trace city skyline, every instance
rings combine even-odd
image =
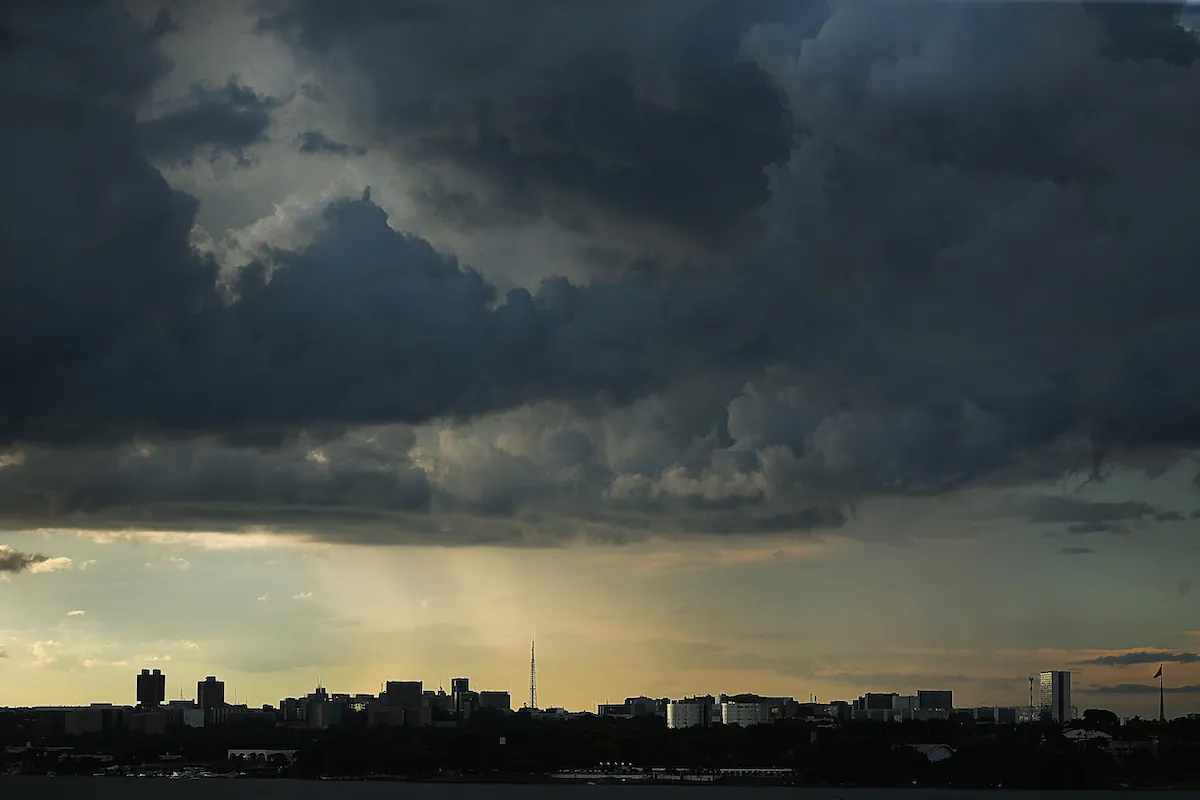
[[[379,0],[344,9],[325,0],[104,0],[67,4],[18,0],[0,7],[1,162],[7,177],[0,203],[0,706],[127,697],[132,669],[225,678],[229,694],[271,703],[322,682],[362,692],[389,678],[452,679],[452,670],[524,698],[535,629],[539,703],[589,709],[609,697],[751,691],[769,695],[851,697],[892,687],[944,687],[968,704],[1022,703],[1040,670],[1070,670],[1077,704],[1156,718],[1160,662],[1168,714],[1200,709],[1200,372],[1200,288],[1193,243],[1200,193],[1198,12],[1179,3],[665,0],[644,8],[579,0],[539,0],[513,15],[502,2]]]
[[[1090,708],[1114,710],[1103,702],[1076,702],[1105,694],[1084,688],[1078,695],[1072,685],[1073,670],[1039,670],[1028,676],[1029,694],[1026,702],[1018,702],[1008,698],[979,701],[972,696],[957,695],[965,702],[937,705],[938,710],[946,710],[1000,707],[1019,709],[1039,709],[1060,725]],[[236,705],[240,707],[281,707],[280,700],[257,702],[248,697],[238,698],[236,686],[230,688],[230,695],[226,695],[226,682],[210,674],[196,680],[196,689],[190,697],[186,693],[187,681],[180,678],[177,698],[168,689],[166,670],[157,668],[143,668],[136,676],[136,700],[133,704],[120,701],[92,699],[82,703],[23,703],[23,707],[66,706],[84,706],[98,703],[125,706],[150,707],[185,701],[204,709],[214,705]],[[933,709],[935,701],[945,701],[954,694],[954,690],[892,686],[862,691],[857,698],[897,696]],[[462,676],[430,682],[423,678],[408,676],[401,679],[391,677],[378,681],[379,697],[384,697],[385,686],[411,684],[426,687],[426,695],[433,693],[454,697],[469,687],[469,677]],[[529,692],[523,704],[509,686],[502,691],[510,700],[512,709],[563,708],[570,712],[603,713],[604,708],[611,705],[609,697],[582,708],[560,703],[537,704],[532,687],[534,670],[531,659]],[[823,697],[809,692],[806,703],[827,705],[833,703],[854,704],[854,696]],[[737,692],[715,691],[694,691],[685,697],[759,695],[742,687]],[[375,696],[372,691],[334,686],[332,694],[343,696]],[[323,692],[332,688],[321,678],[317,678],[311,691],[295,692],[291,696],[299,697],[312,696],[312,691]],[[1126,659],[1139,665],[1151,656],[1174,655],[1148,651]],[[1191,707],[1172,708],[1172,718],[1196,713]],[[797,700],[799,694],[765,693],[764,697],[775,696]],[[651,696],[662,699],[663,694],[627,693],[625,698]],[[1165,677],[1163,664],[1159,664],[1152,681]],[[499,689],[480,690],[478,682],[473,692],[494,695]],[[678,694],[665,698],[674,702],[686,696]],[[1128,715],[1149,718],[1140,710]],[[207,689],[214,695],[206,701],[203,696]],[[1159,701],[1163,700],[1160,684]]]
[[[224,682],[212,674],[197,682],[195,697],[185,698],[181,681],[179,699],[165,696],[166,676],[160,669],[142,669],[136,676],[136,703],[94,701],[85,704],[24,706],[40,713],[59,711],[85,716],[67,726],[68,731],[103,723],[91,713],[101,709],[136,713],[122,722],[145,732],[167,728],[261,724],[260,712],[282,725],[327,728],[353,722],[348,715],[357,714],[357,723],[366,720],[370,726],[425,727],[457,720],[469,720],[476,712],[488,710],[509,714],[524,711],[541,718],[565,719],[592,716],[624,718],[658,717],[669,728],[707,726],[715,723],[755,725],[789,719],[832,724],[865,721],[931,721],[966,714],[982,724],[1019,724],[1041,720],[1067,728],[1090,719],[1094,710],[1111,715],[1111,708],[1075,706],[1070,670],[1050,670],[1029,676],[1029,704],[976,704],[955,702],[953,689],[918,689],[910,694],[903,691],[867,692],[852,699],[784,696],[719,692],[681,697],[627,696],[622,702],[597,704],[593,710],[537,705],[532,655],[529,701],[515,708],[511,692],[472,686],[469,676],[451,678],[449,693],[440,680],[436,690],[421,680],[382,680],[378,692],[332,691],[319,680],[312,691],[282,698],[276,703],[227,702]],[[1152,678],[1160,681],[1159,721],[1200,718],[1199,713],[1187,711],[1166,717],[1162,691],[1163,665]],[[1121,724],[1140,715],[1120,719]]]

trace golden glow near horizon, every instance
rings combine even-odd
[[[900,546],[844,537],[797,539],[656,540],[619,548],[506,549],[338,546],[268,535],[146,534],[100,535],[45,532],[10,536],[14,547],[71,559],[71,568],[51,573],[15,575],[0,591],[0,705],[131,701],[135,671],[156,666],[168,674],[168,695],[194,696],[196,681],[216,673],[243,702],[270,703],[310,691],[318,680],[335,691],[374,692],[388,679],[422,679],[430,689],[467,675],[478,688],[508,689],[517,708],[527,696],[529,630],[537,629],[541,704],[588,710],[606,699],[746,691],[828,699],[853,697],[864,691],[914,691],[918,688],[953,688],[959,704],[1021,704],[1027,697],[1025,675],[1043,668],[1072,668],[1079,702],[1138,713],[1147,698],[1137,694],[1085,695],[1085,687],[1145,683],[1144,667],[1107,665],[1095,660],[1140,651],[1189,653],[1200,647],[1182,605],[1165,599],[1158,617],[1145,592],[1153,571],[1121,558],[1109,566],[1127,577],[1124,589],[1109,582],[1073,582],[1049,565],[1031,564],[1020,550],[1037,542],[1014,532],[1005,541],[914,539]],[[1200,684],[1197,664],[1168,664],[1167,671],[1175,686]],[[1040,616],[1041,597],[1051,598],[1062,618]],[[1087,646],[1087,641],[1129,643],[1127,648]]]

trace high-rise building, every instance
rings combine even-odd
[[[1072,719],[1071,692],[1071,673],[1067,671],[1044,671],[1039,674],[1039,709],[1042,717],[1059,724],[1064,724]]]
[[[950,690],[918,690],[917,695],[917,707],[922,710],[929,710],[948,711],[954,709],[953,700],[953,692]]]
[[[143,669],[137,677],[136,688],[137,705],[147,708],[156,708],[165,701],[165,675],[158,669],[151,670]]]
[[[197,696],[196,705],[207,712],[225,706],[225,686],[223,681],[219,681],[215,676],[209,676],[197,683]]]
[[[451,694],[453,702],[455,714],[461,716],[464,714],[464,697],[469,691],[469,678],[453,678],[451,681]]]

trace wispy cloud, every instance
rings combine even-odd
[[[87,669],[98,668],[129,667],[129,662],[125,660],[111,660],[93,659],[92,658],[81,660],[80,665]]]
[[[75,610],[70,610],[67,614],[68,617],[77,617],[86,615],[86,610],[80,609],[73,609]]]
[[[703,571],[730,566],[748,566],[764,564],[779,564],[828,556],[847,545],[843,540],[814,540],[800,542],[782,542],[777,540],[747,541],[731,547],[717,547],[683,544],[668,550],[654,550],[636,549],[620,552],[602,552],[589,555],[593,563],[624,566],[643,574],[654,575]]]
[[[298,600],[309,599],[313,597],[313,593],[310,591],[294,594],[292,597],[293,600]]]
[[[145,566],[150,569],[166,569],[189,570],[192,566],[190,561],[185,558],[173,556],[165,556],[154,562],[146,562]]]
[[[29,569],[30,573],[50,573],[70,569],[73,563],[72,559],[65,557],[56,557],[31,565]]]
[[[81,571],[87,571],[89,568],[97,563],[97,559],[89,559],[82,562],[78,565],[77,569]]]
[[[60,653],[63,642],[55,640],[43,640],[32,643],[28,648],[33,660],[25,666],[32,667],[52,666],[60,660]]]
[[[256,597],[256,600],[260,602],[264,602],[268,601],[269,597],[269,593],[265,593],[261,595]]]

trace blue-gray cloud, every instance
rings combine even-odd
[[[362,155],[366,153],[366,148],[359,146],[354,146],[331,139],[321,131],[312,130],[301,133],[297,140],[299,152],[308,154],[354,155]]]
[[[244,164],[247,148],[268,140],[267,132],[272,120],[272,111],[280,104],[276,100],[256,93],[235,78],[218,87],[200,84],[193,86],[185,101],[162,114],[141,122],[137,129],[143,148],[149,157],[174,162],[189,163],[198,152],[204,154],[211,160],[223,154],[230,154]]]
[[[1092,554],[1096,552],[1094,549],[1086,547],[1065,547],[1058,550],[1059,554],[1071,556],[1076,555],[1083,555]]]
[[[1115,655],[1103,656],[1078,663],[1102,666],[1112,666],[1119,667],[1165,663],[1179,663],[1190,664],[1200,662],[1200,655],[1188,652],[1154,651],[1138,651]]]
[[[1125,683],[1113,685],[1103,685],[1088,687],[1082,687],[1076,690],[1084,694],[1107,695],[1126,695],[1157,694],[1159,690],[1158,684],[1134,684]],[[1200,685],[1186,685],[1182,686],[1164,686],[1163,691],[1168,694],[1200,694]]]

